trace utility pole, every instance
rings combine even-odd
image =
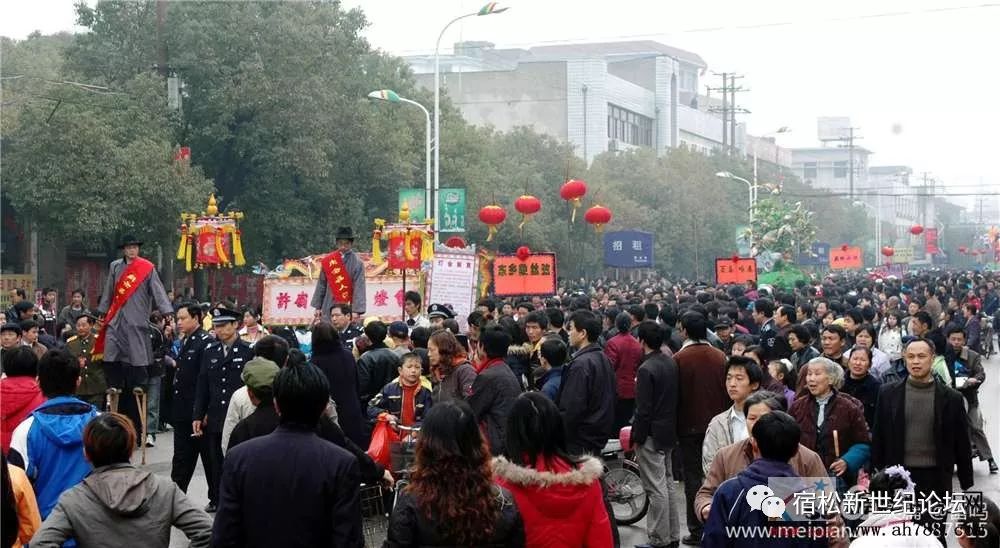
[[[735,153],[736,150],[736,113],[737,109],[736,104],[736,92],[737,90],[735,81],[737,77],[734,73],[730,77],[730,83],[729,88],[731,96],[730,122],[729,126],[730,134],[730,145]]]
[[[708,107],[710,112],[721,114],[722,126],[722,148],[728,154],[735,154],[736,148],[736,113],[745,114],[751,112],[736,105],[736,93],[750,90],[736,86],[736,79],[744,77],[733,73],[721,73],[722,81],[722,88],[707,87],[707,91],[721,91],[722,97],[722,107]]]
[[[854,134],[860,128],[854,127],[844,128],[848,133],[847,137],[843,137],[833,140],[838,141],[846,141],[847,145],[840,145],[841,148],[847,147],[849,154],[848,167],[849,189],[849,199],[853,202],[855,194],[855,166],[854,157],[855,141],[863,138]]]
[[[855,177],[854,166],[854,128],[852,127],[848,128],[849,134],[848,139],[849,161],[849,200],[853,201],[854,197],[854,181]]]
[[[727,73],[722,73],[722,80],[723,82],[721,90],[722,94],[722,136],[723,150],[728,154],[728,133],[727,129],[728,123],[728,102],[729,98],[728,93],[728,84]]]

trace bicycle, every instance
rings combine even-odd
[[[617,439],[611,439],[601,451],[601,456],[604,463],[604,481],[614,520],[617,525],[631,525],[641,520],[648,513],[649,501],[648,496],[643,488],[639,466],[632,452],[623,447],[621,441]]]
[[[390,443],[390,456],[392,464],[391,472],[395,480],[393,488],[394,494],[392,505],[394,509],[401,491],[409,484],[410,469],[415,458],[415,447],[421,427],[410,427],[396,424],[396,430],[401,434],[400,441]]]

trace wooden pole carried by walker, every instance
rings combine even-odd
[[[146,447],[147,425],[147,400],[146,395],[143,389],[139,387],[133,388],[133,392],[140,415],[141,433],[139,441],[142,448],[141,464],[146,466]]]

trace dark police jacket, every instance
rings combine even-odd
[[[199,374],[201,369],[201,361],[205,349],[214,339],[200,327],[184,339],[176,362],[177,366],[173,384],[174,395],[173,404],[173,416],[176,421],[193,421],[193,412]]]
[[[226,356],[222,341],[214,341],[206,347],[203,353],[196,394],[193,419],[208,416],[207,433],[222,433],[229,402],[234,392],[244,385],[241,375],[243,368],[254,356],[249,344],[237,338]]]

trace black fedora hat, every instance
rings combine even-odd
[[[335,240],[346,240],[352,241],[356,240],[351,227],[338,227],[335,237]]]
[[[136,245],[140,246],[144,243],[133,235],[126,235],[122,240],[121,244],[119,245],[119,249],[123,249],[125,247],[129,245]]]

